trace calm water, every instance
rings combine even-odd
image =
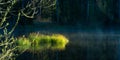
[[[71,42],[67,45],[65,50],[55,51],[48,50],[40,52],[29,52],[27,51],[19,56],[17,59],[18,60],[120,60],[120,36],[118,32],[117,31],[115,32],[110,31],[108,32],[104,32],[100,30],[94,30],[96,31],[90,30],[89,30],[86,32],[85,32],[79,28],[77,27],[60,26],[37,25],[27,25],[29,26],[21,27],[21,29],[17,30],[15,34],[21,35],[25,34],[26,35],[32,32],[37,32],[45,34],[57,33],[65,35],[70,41]]]

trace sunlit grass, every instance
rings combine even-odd
[[[58,34],[53,34],[51,37],[51,49],[64,49],[66,44],[68,43],[68,39],[62,35]]]
[[[29,49],[31,45],[31,43],[28,39],[23,36],[24,37],[19,37],[17,41],[16,42],[18,45],[18,49],[19,51],[23,51]]]
[[[18,38],[18,40],[17,41],[19,50],[25,50],[34,51],[38,51],[47,49],[56,50],[61,50],[65,49],[66,44],[68,43],[68,39],[64,36],[60,34],[45,35],[44,34],[34,33],[29,34],[27,37],[22,37]]]

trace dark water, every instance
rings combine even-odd
[[[119,55],[120,57],[120,36],[118,31],[120,30],[112,31],[114,30],[110,30],[106,31],[100,29],[94,30],[83,30],[78,27],[68,26],[50,25],[52,24],[46,25],[48,24],[39,25],[39,24],[37,25],[31,25],[25,26],[21,28],[19,26],[15,32],[16,36],[18,33],[18,36],[25,35],[26,35],[32,32],[37,32],[45,34],[57,33],[65,35],[69,40],[70,41],[68,45],[67,45],[65,50],[61,50],[57,51],[46,50],[41,52],[31,52],[27,51],[22,54],[16,58],[18,59],[16,60],[120,60]]]
[[[70,35],[69,38],[71,38],[70,41],[71,42],[67,45],[65,50],[59,51],[52,51],[48,50],[41,52],[27,52],[27,51],[18,57],[18,60],[119,60],[120,51],[120,47],[119,36],[110,36],[112,35],[108,36],[109,35],[103,36],[98,36],[94,35],[90,36],[84,35],[80,34],[82,35],[76,36],[75,35],[71,37]]]

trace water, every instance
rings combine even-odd
[[[120,38],[119,31],[114,31],[112,30],[107,32],[103,30],[99,29],[93,30],[83,30],[78,27],[68,26],[55,25],[50,23],[44,24],[45,23],[41,24],[37,24],[39,25],[33,24],[35,25],[29,25],[27,26],[22,29],[17,30],[18,31],[20,32],[16,32],[19,34],[19,33],[23,35],[26,35],[32,32],[37,32],[45,34],[57,33],[65,35],[68,39],[69,37],[70,42],[66,47],[66,49],[61,51],[52,51],[48,50],[41,52],[29,52],[27,51],[19,56],[18,58],[17,56],[17,60],[119,60],[120,52],[120,40],[119,42]],[[20,31],[21,30],[21,33]]]
[[[59,12],[60,6],[59,8],[60,3],[58,3],[58,0],[57,1],[57,10],[56,8],[57,21],[55,21],[59,23],[61,17],[63,24],[64,22],[64,17],[66,20],[74,24],[72,21],[74,21],[75,18],[77,21],[76,15],[77,17],[76,13],[77,14],[81,16],[78,19],[80,23],[77,24],[82,26],[73,26],[63,25],[57,25],[49,23],[47,24],[41,23],[39,24],[27,25],[23,27],[23,26],[17,28],[14,33],[15,37],[17,35],[19,36],[24,35],[28,35],[28,34],[33,32],[37,32],[45,34],[50,34],[57,33],[62,34],[69,38],[70,42],[66,47],[66,49],[61,51],[52,51],[48,50],[41,52],[29,52],[27,51],[19,56],[18,58],[17,56],[17,60],[120,60],[120,30],[119,25],[120,13],[120,9],[119,5],[118,7],[114,9],[112,8],[117,6],[115,5],[117,4],[112,3],[117,1],[111,0],[110,0],[111,2],[107,3],[105,2],[108,0],[89,0],[85,1],[81,0],[81,2],[77,2],[77,3],[81,3],[79,8],[82,8],[79,10],[72,10],[73,9],[72,8],[77,6],[72,5],[68,5],[67,7],[70,6],[74,6],[73,7],[68,7],[70,8],[71,10],[62,7],[61,9],[63,9],[63,13],[60,14]],[[74,12],[74,14],[71,14],[74,11],[78,11],[76,12],[78,13]],[[118,13],[116,13],[117,8],[118,8]],[[68,12],[68,11],[70,12],[65,14],[64,12]],[[67,4],[71,4],[71,2],[70,2]],[[65,15],[65,16],[61,16],[61,15]],[[69,20],[69,16],[70,17],[70,21]],[[65,5],[63,5],[61,6],[65,6]],[[75,8],[78,9],[78,8],[79,7]],[[68,17],[65,17],[66,15]],[[78,0],[74,0],[76,1]],[[119,2],[120,4],[120,1]],[[80,11],[80,14],[79,13]],[[85,13],[82,13],[83,12]]]

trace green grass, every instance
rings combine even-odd
[[[18,45],[18,50],[20,51],[24,51],[30,48],[31,44],[31,43],[27,38],[23,37],[19,37],[17,41],[16,42]]]
[[[39,51],[47,49],[56,50],[61,50],[65,49],[66,44],[68,43],[68,39],[64,36],[60,34],[45,35],[44,34],[34,33],[29,34],[27,37],[20,37],[17,39],[18,49],[18,50],[22,51],[21,50],[37,51]]]

